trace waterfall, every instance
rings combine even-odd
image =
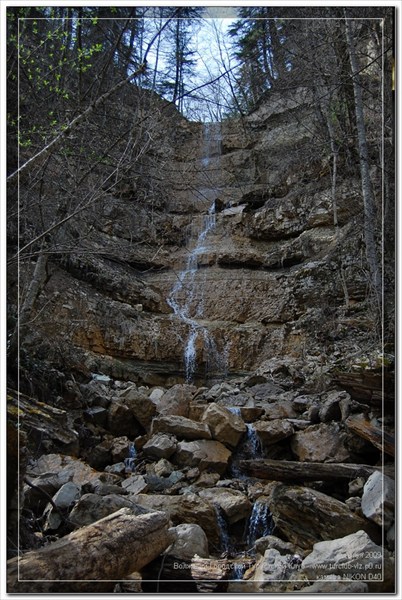
[[[222,509],[219,505],[215,504],[214,505],[217,517],[217,521],[219,529],[221,552],[229,553],[231,549],[230,536],[229,537],[228,525]]]
[[[260,439],[257,433],[252,424],[248,423],[246,425],[247,429],[246,440],[245,445],[244,452],[248,454],[250,458],[262,458],[262,447]]]
[[[203,338],[203,346],[207,357],[206,366],[210,371],[214,368],[220,372],[225,371],[225,357],[219,352],[215,341],[206,327],[198,321],[203,317],[204,304],[199,282],[197,282],[198,264],[198,259],[206,250],[205,241],[208,235],[216,227],[215,201],[217,196],[216,173],[209,172],[211,157],[220,157],[221,136],[219,123],[205,123],[203,127],[203,144],[201,161],[203,182],[198,191],[202,201],[210,202],[207,214],[202,215],[202,221],[198,231],[194,232],[194,226],[189,242],[188,255],[184,269],[180,272],[167,300],[175,315],[179,320],[187,325],[187,337],[183,341],[183,355],[186,381],[191,382],[196,371],[197,363],[197,339]]]
[[[135,448],[134,443],[130,443],[129,448],[129,455],[128,457],[124,459],[125,470],[127,473],[134,472],[135,470],[135,462],[137,455],[136,449]]]
[[[248,459],[259,458],[263,456],[261,441],[253,425],[249,423],[246,423],[247,430],[245,436],[235,450],[232,457],[231,472],[232,477],[242,479],[247,479],[246,475],[241,470],[239,466],[240,461]],[[227,407],[235,415],[241,416],[241,411],[240,407]]]
[[[250,549],[254,546],[257,539],[271,534],[273,530],[274,526],[273,520],[267,504],[257,501],[254,505],[248,523],[247,544]]]

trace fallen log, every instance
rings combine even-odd
[[[134,516],[129,508],[123,508],[118,511],[86,527],[81,528],[53,543],[36,551],[32,551],[7,561],[7,589],[8,593],[99,592],[112,591],[116,583],[141,568],[154,559],[172,543],[172,535],[168,532],[169,520],[164,512],[153,512],[138,516]]]
[[[371,424],[369,420],[363,415],[351,415],[345,422],[346,426],[357,435],[362,438],[371,442],[375,447],[393,457],[395,456],[395,441],[394,436],[382,429]]]
[[[326,481],[341,480],[350,481],[360,476],[368,478],[375,470],[381,470],[381,467],[376,467],[368,465],[341,463],[325,463],[288,461],[261,459],[259,460],[244,460],[240,462],[241,469],[250,475],[261,479],[265,479],[273,481],[290,482],[317,481]]]

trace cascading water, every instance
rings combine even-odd
[[[128,457],[124,459],[125,470],[127,473],[134,472],[135,470],[135,460],[137,456],[137,453],[135,448],[134,443],[130,443],[129,448],[129,455]]]
[[[262,458],[263,454],[261,441],[254,427],[251,423],[246,423],[247,430],[245,436],[240,444],[236,449],[232,458],[231,471],[232,478],[233,477],[241,479],[245,479],[246,477],[239,467],[240,461],[244,459],[257,458]],[[229,407],[230,412],[241,417],[241,411],[240,407]]]
[[[221,551],[228,554],[231,550],[231,545],[227,522],[223,514],[222,508],[216,504],[214,504],[217,517],[217,522],[219,527],[220,541]]]
[[[273,530],[274,526],[273,520],[267,504],[260,502],[256,502],[253,507],[253,509],[248,522],[247,545],[249,549],[252,549],[257,539],[271,534]]]
[[[187,338],[183,340],[184,346],[184,362],[186,381],[191,382],[195,374],[197,362],[197,341],[200,335],[202,337],[207,358],[207,368],[212,363],[220,372],[224,371],[224,359],[218,351],[215,341],[206,327],[199,322],[203,315],[203,298],[197,280],[198,265],[199,257],[206,252],[205,240],[207,236],[216,226],[215,202],[217,196],[216,173],[213,178],[209,172],[211,157],[220,155],[221,136],[219,123],[205,123],[203,131],[203,155],[201,159],[203,182],[198,191],[203,203],[210,202],[207,214],[202,216],[202,222],[198,231],[191,236],[185,268],[179,274],[177,280],[167,300],[174,313],[188,328]]]

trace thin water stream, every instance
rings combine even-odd
[[[224,370],[224,355],[219,352],[216,342],[208,329],[200,323],[204,316],[204,305],[202,283],[197,277],[200,256],[206,253],[207,249],[205,244],[207,236],[216,228],[215,201],[218,195],[219,171],[216,158],[220,156],[221,138],[221,132],[220,123],[204,123],[203,128],[203,140],[199,192],[203,206],[207,202],[209,206],[206,213],[201,218],[201,223],[198,229],[193,224],[191,236],[188,245],[188,255],[184,268],[179,274],[167,300],[176,317],[187,326],[187,334],[183,342],[183,353],[185,376],[187,383],[192,381],[197,368],[197,341],[201,337],[207,360],[207,366]],[[214,169],[210,169],[212,157],[214,160]]]

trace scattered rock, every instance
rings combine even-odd
[[[273,444],[283,439],[290,437],[294,433],[294,429],[291,423],[283,418],[270,421],[256,421],[253,426],[263,445],[268,446]]]
[[[148,490],[148,485],[146,481],[142,475],[133,475],[128,478],[122,482],[122,488],[127,491],[128,494],[135,495],[141,493],[146,493]]]
[[[160,415],[176,415],[188,417],[190,403],[197,390],[196,386],[185,384],[177,384],[164,393],[164,394],[157,402],[157,409]]]
[[[165,477],[170,475],[174,470],[174,466],[167,460],[163,458],[162,458],[155,464],[154,465],[154,470],[156,475],[160,477]]]
[[[114,463],[116,464],[106,466],[104,470],[108,473],[119,476],[123,476],[125,474],[126,470],[126,466],[124,462],[120,462],[118,463]]]
[[[296,413],[290,400],[283,400],[271,403],[265,407],[264,416],[265,419],[272,420],[280,419],[295,418],[297,417],[297,413]]]
[[[366,481],[364,477],[357,477],[357,478],[351,481],[348,485],[348,490],[350,495],[353,496],[361,496],[363,491],[364,486]]]
[[[323,540],[330,540],[353,533],[359,530],[366,530],[372,535],[378,535],[378,530],[367,521],[351,511],[346,504],[315,490],[299,486],[290,486],[279,484],[273,491],[270,508],[277,530],[282,532],[290,541],[303,548],[311,548],[314,543]]]
[[[175,496],[141,494],[135,497],[135,502],[151,510],[159,510],[167,513],[175,526],[184,523],[193,523],[197,524],[203,529],[206,534],[210,544],[218,546],[220,538],[216,512],[211,504],[195,494],[189,493]]]
[[[230,410],[215,403],[211,403],[202,416],[202,422],[208,425],[212,433],[212,437],[219,442],[226,444],[232,447],[236,447],[247,428],[241,417],[237,414],[233,414]]]
[[[220,441],[210,440],[199,440],[189,442],[179,442],[177,445],[177,450],[174,456],[174,462],[181,466],[198,467],[201,471],[209,469],[222,475],[227,468],[231,453]]]
[[[340,402],[350,400],[350,396],[347,392],[343,392],[333,391],[326,394],[322,396],[321,405],[319,409],[319,418],[321,422],[326,423],[333,421],[337,421],[342,419],[342,413],[340,405]]]
[[[67,478],[67,480],[81,486],[85,484],[96,480],[100,480],[102,474],[96,471],[82,461],[76,458],[60,454],[48,454],[40,457],[37,461],[35,465],[30,467],[29,472],[37,475],[54,473],[63,479]]]
[[[150,400],[154,403],[157,404],[164,394],[165,394],[166,390],[162,388],[154,388],[149,395]]]
[[[109,407],[108,412],[108,421],[107,426],[109,431],[117,436],[122,435],[128,436],[132,438],[136,437],[140,431],[139,424],[136,419],[131,406],[122,399],[114,398]]]
[[[167,549],[166,553],[174,556],[177,558],[184,560],[192,559],[194,555],[204,558],[208,558],[209,556],[208,540],[206,534],[200,526],[196,524],[185,524],[183,523],[172,529],[176,539],[172,545]]]
[[[119,403],[121,403],[129,409],[131,418],[142,425],[147,431],[156,412],[156,405],[147,394],[140,391],[134,386],[131,387],[125,390],[120,394]],[[132,435],[122,431],[114,432],[118,434],[128,435],[130,437],[135,437],[139,432],[138,428],[136,433]]]
[[[223,512],[229,523],[234,523],[238,521],[249,517],[252,509],[252,505],[245,495],[239,491],[235,490],[216,487],[202,490],[199,492],[199,496],[207,500],[212,504],[216,504],[222,508]]]
[[[395,483],[391,478],[379,471],[375,471],[368,479],[364,487],[363,494],[361,502],[361,506],[364,516],[381,526],[384,526],[387,531],[394,521],[395,509]]]
[[[172,435],[159,433],[152,436],[150,440],[143,446],[143,451],[146,456],[157,459],[162,458],[168,458],[172,456],[175,452],[177,447],[177,442],[176,438]]]
[[[124,436],[114,438],[110,446],[110,450],[112,458],[113,463],[124,462],[124,459],[128,457],[129,455],[130,440],[125,436]]]
[[[69,515],[69,520],[78,527],[83,527],[101,519],[108,515],[113,513],[123,507],[129,508],[134,515],[146,514],[148,510],[142,506],[139,506],[128,497],[114,494],[103,496],[97,494],[89,493],[82,496]]]
[[[202,472],[197,479],[193,484],[195,487],[203,489],[214,487],[219,480],[221,476],[217,473]]]
[[[172,415],[168,416],[161,416],[153,419],[151,429],[151,434],[162,432],[165,433],[173,433],[178,439],[183,438],[187,440],[207,439],[211,439],[211,433],[208,425],[194,421],[188,418],[176,415]]]
[[[359,530],[341,538],[323,541],[315,544],[312,552],[302,561],[302,572],[312,581],[319,579],[323,576],[330,575],[338,575],[344,579],[359,580],[367,583],[370,591],[393,591],[394,576],[393,567],[388,551],[377,545],[372,541],[365,531]],[[381,581],[384,575],[384,582]]]
[[[302,431],[297,432],[292,438],[291,443],[291,448],[296,457],[302,462],[347,462],[350,458],[349,452],[345,446],[346,435],[342,430],[339,424],[335,423],[325,424],[313,425]]]
[[[85,417],[91,422],[104,428],[107,424],[108,416],[108,412],[105,407],[97,406],[93,406],[89,408],[84,412]]]
[[[45,531],[58,529],[62,522],[62,515],[65,515],[69,510],[77,501],[80,497],[81,493],[81,486],[80,486],[70,481],[63,485],[53,497],[53,504],[57,507],[57,511],[50,502],[46,507],[44,513],[46,519],[44,527]]]

